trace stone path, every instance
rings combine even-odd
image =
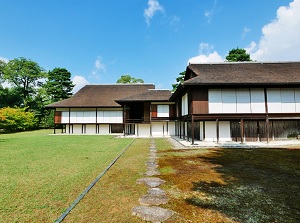
[[[142,184],[149,188],[148,192],[139,199],[140,206],[137,206],[132,209],[132,214],[137,216],[147,221],[156,222],[162,222],[170,218],[175,212],[157,206],[162,204],[166,204],[169,200],[164,190],[163,190],[158,187],[166,181],[154,176],[158,176],[161,174],[158,170],[157,155],[157,150],[153,139],[150,148],[149,162],[146,162],[147,167],[147,171],[144,178],[139,179],[135,182],[138,184]]]

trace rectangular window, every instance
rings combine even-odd
[[[157,105],[157,117],[169,117],[169,105]]]
[[[185,94],[182,98],[182,116],[189,114],[188,113],[188,94]]]

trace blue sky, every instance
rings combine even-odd
[[[136,78],[141,78],[147,83],[154,83],[159,89],[170,89],[179,73],[185,70],[188,63],[219,62],[223,61],[230,49],[238,47],[247,49],[253,59],[260,61],[300,61],[300,0],[242,0],[140,0],[87,0],[53,0],[49,1],[33,0],[20,0],[10,1],[0,0],[0,59],[7,61],[14,58],[23,57],[35,61],[46,70],[51,70],[56,67],[63,67],[71,71],[73,81],[77,84],[76,90],[85,84],[100,84],[115,83],[121,75],[128,74]]]

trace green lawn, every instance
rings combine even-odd
[[[124,138],[115,138],[111,136],[67,135],[48,135],[53,132],[49,130],[37,131],[0,135],[0,222],[53,222],[77,197],[111,162],[123,149],[132,142],[132,139]]]

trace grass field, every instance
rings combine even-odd
[[[138,199],[146,193],[146,187],[135,183],[145,173],[151,139],[139,139],[115,138],[111,136],[63,135],[49,135],[51,131],[44,130],[39,131],[0,135],[0,222],[54,222],[60,215],[97,176],[102,172],[121,151],[131,143],[130,147],[64,220],[63,222],[126,222],[137,223],[145,221],[131,215],[131,209],[139,204]],[[291,149],[208,149],[174,150],[168,139],[155,139],[158,150],[161,178],[167,181],[162,187],[168,194],[170,199],[169,203],[163,206],[177,213],[165,223],[186,222],[197,222],[210,223],[215,222],[272,223],[295,223],[300,221],[300,149],[295,148]]]
[[[160,167],[163,171],[161,178],[168,181],[164,188],[168,193],[170,197],[170,201],[165,207],[169,208],[177,212],[175,216],[167,222],[232,222],[255,223],[296,223],[300,222],[300,149],[233,149],[229,148],[223,149],[214,149],[172,150],[170,144],[164,139],[158,139],[157,142],[160,157],[159,162]]]
[[[119,153],[133,141],[133,139],[123,138],[113,138],[113,136],[97,136],[47,135],[53,131],[45,130],[39,131],[0,135],[0,222],[53,222],[77,197],[108,165]]]

